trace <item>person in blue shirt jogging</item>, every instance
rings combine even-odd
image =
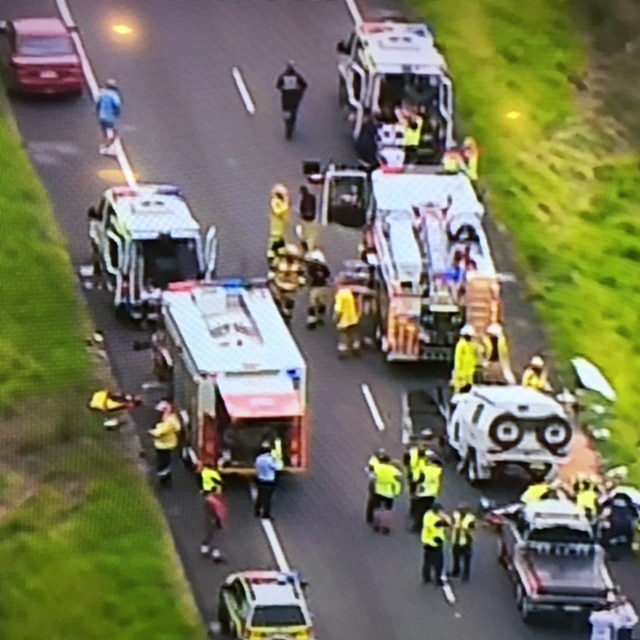
[[[99,124],[103,135],[104,141],[100,146],[99,150],[101,154],[105,155],[109,154],[113,144],[117,138],[117,125],[121,117],[122,103],[122,98],[115,80],[111,79],[106,81],[105,85],[100,89],[96,104],[96,112]]]
[[[261,445],[260,453],[255,460],[257,490],[257,494],[254,506],[254,510],[255,516],[259,518],[270,519],[271,506],[272,496],[276,485],[277,475],[283,468],[283,462],[281,458],[275,455],[269,442]]]

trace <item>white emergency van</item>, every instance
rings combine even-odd
[[[89,234],[93,258],[93,273],[112,296],[116,312],[125,319],[157,321],[161,292],[173,281],[208,279],[214,276],[217,254],[217,232],[214,226],[204,231],[192,212],[182,190],[174,185],[158,184],[145,184],[134,187],[112,187],[104,192],[98,205],[88,208]]]

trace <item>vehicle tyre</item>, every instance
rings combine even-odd
[[[228,636],[232,636],[232,632],[231,625],[228,612],[226,606],[220,597],[218,607],[218,621],[220,625],[220,631],[222,635]]]
[[[518,609],[520,613],[521,619],[526,623],[530,622],[532,614],[530,603],[525,591],[524,587],[519,583],[516,590],[516,601]]]
[[[557,452],[567,446],[571,440],[572,436],[572,428],[567,422],[556,419],[552,419],[545,422],[536,429],[536,436],[539,443],[544,447],[548,449],[553,453]]]
[[[516,422],[516,417],[508,415],[504,415],[495,419],[490,426],[488,433],[490,439],[499,447],[504,450],[510,449],[519,445],[524,436],[524,431],[521,425]]]

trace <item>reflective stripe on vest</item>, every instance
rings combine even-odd
[[[421,117],[417,117],[415,121],[412,123],[405,125],[404,132],[404,140],[405,146],[415,147],[419,146],[421,139],[423,120]],[[416,127],[412,129],[412,125]]]

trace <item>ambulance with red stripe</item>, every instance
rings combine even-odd
[[[195,468],[211,464],[222,473],[249,474],[254,473],[254,461],[264,443],[268,443],[274,452],[282,457],[285,471],[298,472],[306,470],[309,456],[309,415],[307,403],[307,368],[305,360],[278,310],[265,280],[230,279],[207,282],[187,282],[170,284],[162,299],[162,339],[153,340],[154,345],[163,345],[153,354],[157,369],[164,367],[164,378],[170,380],[172,397],[181,418],[184,439],[182,449],[183,460]]]

